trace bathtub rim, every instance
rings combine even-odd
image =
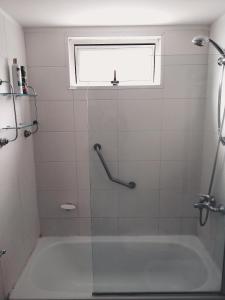
[[[138,242],[136,243],[144,242],[148,243],[150,242],[177,244],[192,250],[202,259],[208,273],[209,266],[205,264],[205,260],[201,256],[201,247],[204,252],[208,254],[208,258],[212,261],[211,257],[206,251],[204,246],[197,236],[189,235],[171,235],[167,236],[159,235],[156,236],[152,235],[150,236],[82,236],[60,237],[41,237],[38,241],[37,245],[28,263],[18,281],[24,276],[26,280],[26,269],[31,267],[32,257],[37,260],[39,255],[40,255],[49,248],[53,247],[58,244],[67,243],[90,243],[94,241],[97,242],[113,242],[118,241],[125,242]],[[14,299],[32,300],[55,299],[60,300],[76,299],[74,300],[83,299],[81,300],[100,299],[118,300],[127,299],[137,299],[162,300],[173,299],[177,300],[181,299],[204,300],[202,299],[211,300],[225,300],[225,295],[222,291],[208,292],[201,291],[185,292],[148,292],[144,293],[140,292],[134,293],[93,293],[93,289],[82,294],[78,293],[79,297],[60,296],[58,297],[52,298],[47,295],[44,299],[41,295],[40,298],[16,297],[15,287],[10,294],[12,296],[8,299],[16,300]],[[31,279],[28,281],[34,286]],[[92,267],[91,270],[91,277],[92,273]]]

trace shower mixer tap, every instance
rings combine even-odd
[[[202,194],[204,195],[200,195],[200,199],[199,202],[195,203],[194,206],[196,208],[202,209],[204,208],[209,209],[209,211],[215,212],[219,212],[225,214],[225,207],[221,204],[217,205],[216,201],[214,196],[208,195]]]
[[[221,204],[217,204],[214,196],[207,194],[201,194],[198,202],[194,203],[194,208],[195,208],[199,209],[200,215],[200,225],[203,226],[205,225],[208,219],[209,214],[210,210],[211,212],[225,214],[225,207]],[[203,219],[203,210],[205,210],[205,216]]]

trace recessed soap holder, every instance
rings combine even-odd
[[[77,208],[75,204],[69,203],[64,203],[66,204],[61,204],[60,207],[62,210],[69,211],[76,210],[76,208]]]

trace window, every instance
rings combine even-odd
[[[96,43],[91,39],[92,43],[83,42],[83,43],[77,42],[73,39],[70,39],[70,82],[71,86],[110,86],[115,85],[124,86],[147,85],[159,85],[160,83],[161,60],[160,53],[160,37],[155,38],[150,38],[133,42],[121,42],[113,43],[108,40]]]

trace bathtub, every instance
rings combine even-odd
[[[40,238],[36,248],[10,296],[11,300],[22,299],[88,299],[93,297],[92,293],[170,292],[197,292],[220,291],[221,274],[198,238],[194,236],[152,236],[130,237],[122,236],[120,237],[69,237],[65,238],[57,237]]]

